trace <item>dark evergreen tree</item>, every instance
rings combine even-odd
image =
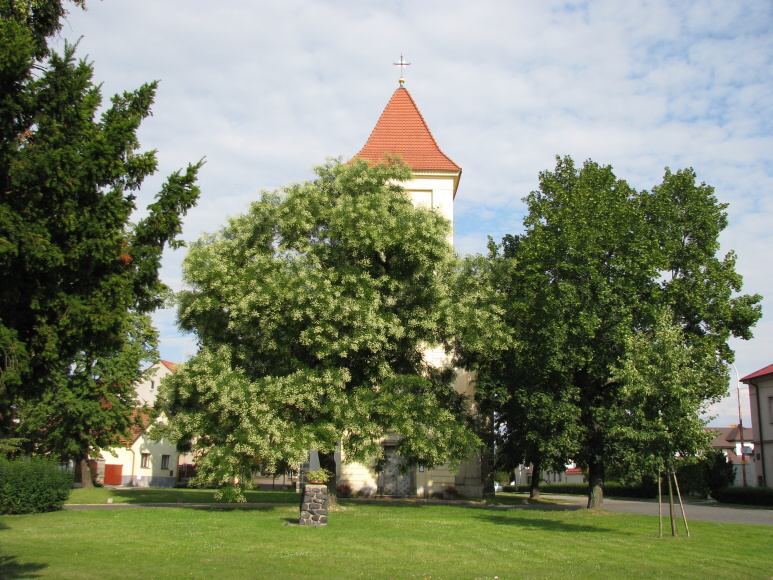
[[[133,226],[129,220],[136,207],[135,197],[145,178],[157,169],[155,151],[140,151],[136,130],[150,113],[157,82],[114,97],[102,114],[100,89],[93,81],[93,65],[75,58],[75,47],[66,45],[62,54],[53,54],[45,43],[59,28],[64,11],[61,1],[33,2],[6,0],[0,5],[0,245],[0,428],[4,433],[28,436],[34,450],[57,453],[64,458],[85,459],[90,451],[114,443],[127,426],[134,402],[132,384],[139,376],[140,361],[154,351],[155,336],[145,315],[162,304],[166,289],[158,276],[163,247],[176,244],[185,212],[194,205],[199,193],[195,181],[200,162],[170,176],[142,221]]]

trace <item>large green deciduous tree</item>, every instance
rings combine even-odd
[[[8,1],[0,3],[0,268],[0,430],[28,437],[34,450],[84,460],[91,451],[115,443],[128,424],[134,400],[132,383],[139,377],[140,360],[154,353],[156,339],[145,314],[160,306],[167,291],[157,275],[164,246],[177,245],[183,216],[200,194],[195,184],[199,163],[169,177],[144,217],[133,226],[129,220],[136,207],[135,197],[145,178],[157,169],[155,151],[140,152],[136,133],[143,119],[150,114],[157,83],[115,96],[103,112],[100,88],[93,82],[93,65],[75,59],[75,48],[66,44],[62,55],[50,53],[46,40],[59,29],[64,10],[61,2]]]
[[[191,441],[200,455],[197,466],[203,478],[218,483],[245,481],[258,468],[272,473],[278,464],[303,462],[309,449],[319,449],[327,468],[339,440],[347,460],[377,458],[381,452],[380,442],[388,433],[400,434],[399,451],[406,463],[437,464],[466,457],[477,441],[465,421],[466,400],[454,392],[448,371],[427,366],[422,355],[427,347],[443,343],[452,306],[450,283],[456,261],[447,239],[449,223],[433,211],[415,208],[398,183],[409,178],[410,170],[398,163],[370,167],[360,160],[345,164],[331,163],[317,169],[317,179],[263,195],[245,215],[234,219],[220,232],[193,245],[184,263],[184,278],[190,289],[179,296],[180,326],[196,334],[200,351],[162,385],[161,396],[170,419],[170,436],[180,441]]]
[[[531,498],[539,497],[539,483],[543,470],[561,469],[578,449],[578,408],[576,404],[576,391],[568,383],[560,365],[556,366],[555,358],[562,353],[560,337],[553,334],[544,321],[545,296],[540,296],[542,278],[534,276],[528,268],[522,267],[518,253],[520,237],[506,236],[499,247],[490,240],[488,257],[467,258],[465,262],[478,264],[476,268],[467,268],[458,283],[459,303],[465,304],[465,296],[476,296],[468,288],[482,286],[487,299],[475,301],[476,311],[468,320],[462,319],[455,351],[460,365],[477,370],[476,398],[485,415],[491,417],[493,448],[496,448],[497,469],[513,469],[522,464],[532,464]]]
[[[549,428],[549,433],[563,432],[576,438],[576,448],[548,446],[556,461],[562,452],[589,468],[589,508],[601,505],[606,467],[624,463],[632,448],[613,434],[622,415],[609,411],[636,401],[626,395],[625,386],[613,371],[631,348],[630,335],[655,330],[659,312],[666,308],[684,334],[699,381],[692,386],[694,400],[711,401],[722,395],[727,385],[726,362],[733,360],[727,343],[730,336],[750,338],[750,329],[760,316],[759,296],[740,295],[741,278],[735,271],[733,253],[718,259],[718,236],[727,223],[724,205],[718,203],[711,187],[696,183],[693,171],[666,172],[662,183],[650,191],[639,192],[615,176],[611,168],[588,161],[578,169],[570,158],[558,158],[555,170],[541,173],[538,190],[527,196],[528,214],[524,220],[525,232],[519,239],[505,240],[515,264],[513,280],[501,290],[512,298],[511,319],[520,348],[507,353],[493,373],[523,402],[504,411],[514,416],[513,423],[533,405],[559,404],[561,413],[551,414],[562,422]],[[539,426],[523,422],[523,427],[540,441]],[[701,407],[692,406],[695,416]]]

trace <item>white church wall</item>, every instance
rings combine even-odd
[[[451,234],[448,241],[453,244],[453,232],[454,214],[453,209],[455,174],[431,174],[419,172],[414,172],[413,178],[402,185],[411,196],[414,206],[432,209],[438,212],[451,223]]]

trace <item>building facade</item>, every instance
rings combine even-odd
[[[748,385],[750,401],[754,450],[753,461],[757,486],[773,487],[773,363],[743,377],[740,381]]]

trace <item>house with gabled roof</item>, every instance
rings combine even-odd
[[[453,243],[454,202],[463,169],[440,149],[416,103],[401,78],[399,85],[390,98],[364,145],[355,157],[374,164],[387,162],[391,157],[399,157],[411,168],[413,178],[401,184],[415,206],[427,208],[438,212],[450,222],[452,230],[449,242]],[[426,469],[422,466],[414,466],[407,471],[400,470],[400,459],[396,452],[399,434],[383,440],[384,456],[383,468],[377,472],[373,466],[347,461],[340,448],[337,454],[337,483],[354,493],[400,496],[429,497],[436,494],[457,492],[469,497],[480,497],[483,492],[483,473],[481,457],[477,454],[453,468],[447,465]],[[455,369],[454,387],[458,393],[474,398],[474,383],[472,374],[462,369]],[[427,363],[437,368],[447,368],[452,365],[450,356],[440,347],[425,349],[424,358]]]
[[[773,364],[770,364],[741,378],[740,381],[748,385],[751,411],[752,427],[752,437],[754,445],[754,464],[758,486],[773,487]]]
[[[154,423],[167,421],[163,414],[154,418],[153,409],[161,380],[176,371],[177,364],[162,360],[147,369],[145,374],[146,378],[136,385],[137,398],[139,406],[134,410],[132,418],[134,422],[128,437],[122,439],[119,445],[110,449],[102,450],[97,461],[97,481],[106,485],[117,485],[143,487],[173,487],[178,481],[178,461],[180,457],[174,443],[164,438],[156,441],[149,436]]]
[[[744,427],[742,432],[738,425],[733,425],[729,427],[709,427],[705,429],[713,435],[710,445],[713,449],[721,451],[733,465],[735,469],[735,473],[733,485],[738,486],[756,485],[756,472],[753,457],[754,449],[752,428]]]

